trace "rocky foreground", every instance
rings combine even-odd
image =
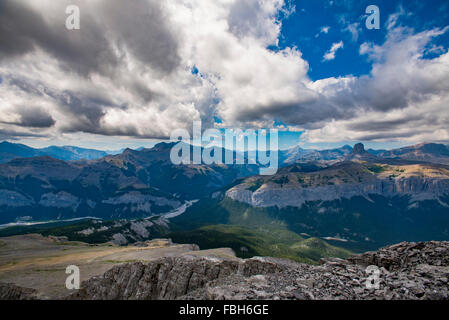
[[[238,299],[262,299],[325,300],[395,299],[402,300],[433,299],[431,300],[449,299],[449,242],[402,243],[359,255],[354,255],[346,260],[338,259],[323,259],[320,265],[310,265],[272,258],[255,258],[243,260],[232,257],[227,258],[210,255],[203,256],[190,254],[163,258],[144,263],[136,262],[117,265],[102,275],[83,282],[79,291],[67,297],[67,299],[95,300],[110,299]],[[22,288],[9,284],[2,284],[0,288],[0,299],[40,299],[36,290]],[[366,266],[377,266],[380,272],[378,289],[366,287],[367,277]]]
[[[353,256],[347,260],[335,259],[322,260],[322,265],[310,265],[270,258],[254,258],[246,260],[237,260],[209,257],[187,256],[164,258],[147,264],[133,263],[117,266],[108,271],[102,276],[93,278],[83,283],[80,291],[70,297],[70,299],[255,299],[404,299],[449,299],[449,242],[428,242],[424,243],[402,243],[372,252]],[[380,274],[379,289],[366,289],[367,272],[365,268],[370,265],[379,266]]]

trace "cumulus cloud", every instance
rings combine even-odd
[[[36,107],[18,106],[13,111],[12,117],[13,119],[12,121],[4,120],[0,120],[2,123],[17,125],[25,127],[41,128],[45,128],[52,127],[55,123],[55,121],[49,113],[40,107]],[[2,118],[7,118],[8,114],[3,113]]]
[[[429,30],[417,33],[410,29],[402,27],[398,27],[389,31],[386,41],[381,46],[368,43],[361,44],[360,53],[373,63],[370,74],[359,77],[352,76],[323,79],[312,82],[304,79],[302,83],[308,91],[303,91],[302,99],[293,99],[288,103],[275,102],[264,107],[259,106],[253,113],[249,109],[239,110],[236,117],[244,120],[261,121],[275,118],[291,125],[295,125],[306,130],[302,138],[312,142],[333,142],[353,140],[382,141],[400,140],[413,142],[426,141],[449,141],[449,127],[447,107],[449,102],[449,52],[431,59],[425,55],[433,49],[429,44],[437,37],[447,32],[447,28]]]
[[[43,50],[54,58],[61,69],[73,71],[86,76],[94,72],[105,73],[110,72],[117,66],[119,62],[112,49],[109,42],[105,39],[103,30],[90,11],[83,12],[83,28],[76,33],[63,32],[65,15],[61,13],[69,3],[68,1],[49,2],[41,1],[35,9],[30,1],[23,1],[5,0],[1,2],[0,19],[0,62],[7,62],[12,58],[39,50]],[[75,1],[80,6],[83,1]]]
[[[341,41],[337,43],[333,43],[331,47],[328,52],[327,51],[323,57],[323,60],[326,61],[334,60],[336,56],[336,52],[344,47],[344,45],[343,41]]]
[[[294,10],[282,0],[222,0],[214,1],[192,0],[144,0],[125,4],[118,0],[40,0],[2,0],[0,7],[0,133],[11,137],[57,136],[63,134],[88,134],[148,138],[165,138],[176,128],[190,128],[194,120],[203,120],[203,128],[215,126],[214,119],[220,118],[220,126],[271,127],[278,120],[290,127],[306,130],[304,137],[311,141],[412,139],[421,140],[449,139],[447,111],[449,76],[449,56],[443,48],[430,45],[433,39],[445,33],[447,29],[434,29],[418,33],[397,25],[397,18],[390,18],[387,40],[381,45],[363,43],[359,52],[374,64],[369,75],[358,77],[351,76],[313,81],[308,77],[309,66],[298,47],[269,50],[278,45],[282,24],[281,16],[286,16]],[[65,7],[70,4],[78,5],[81,10],[81,30],[65,30]],[[334,44],[324,56],[325,61],[332,60],[344,45],[342,41]],[[429,50],[440,55],[431,59],[424,57]],[[357,32],[358,26],[354,25],[352,32]]]
[[[2,44],[0,54],[0,72],[3,82],[0,88],[4,108],[16,108],[31,101],[48,109],[55,125],[48,129],[52,134],[81,132],[97,134],[145,137],[168,137],[173,129],[191,126],[192,121],[202,119],[204,127],[214,125],[214,117],[223,118],[223,125],[248,122],[256,126],[266,122],[258,118],[259,109],[269,108],[274,104],[280,104],[282,109],[295,101],[306,101],[311,94],[302,81],[306,76],[308,66],[298,50],[289,48],[276,52],[268,50],[266,46],[276,46],[281,28],[280,15],[287,16],[295,9],[281,0],[219,1],[209,2],[194,0],[161,2],[156,0],[148,0],[124,5],[123,1],[113,0],[41,1],[37,4],[30,0],[4,0],[2,4],[0,30]],[[69,4],[79,5],[81,12],[81,31],[69,31],[64,28],[65,8]],[[191,73],[194,66],[200,73]]]
[[[317,38],[322,34],[328,34],[329,31],[331,27],[329,26],[324,26],[320,28],[320,32],[315,35],[315,38]]]
[[[123,1],[112,0],[42,1],[38,2],[27,0],[4,0],[0,5],[0,74],[3,80],[0,85],[1,107],[5,118],[8,110],[10,119],[1,123],[15,125],[9,129],[18,133],[28,132],[26,127],[36,125],[44,129],[49,127],[48,134],[71,132],[83,132],[108,135],[123,135],[147,137],[167,137],[174,128],[185,126],[186,122],[208,116],[205,105],[213,104],[214,90],[207,80],[193,76],[189,70],[190,56],[183,60],[179,55],[179,48],[182,44],[180,33],[182,26],[171,21],[173,12],[159,1],[139,1],[125,6]],[[76,31],[70,31],[65,28],[65,7],[70,4],[78,5],[81,10],[82,28]],[[42,113],[36,118],[36,111],[21,109],[21,116],[17,115],[18,110],[31,102],[45,107],[50,114],[45,118]],[[34,118],[36,123],[29,122]]]
[[[428,45],[432,39],[447,32],[448,28],[429,30],[414,34],[412,30],[400,26],[391,30],[385,43],[380,46],[364,43],[359,51],[373,61],[373,67],[370,75],[358,78],[353,77],[336,79],[325,81],[318,86],[322,93],[329,92],[330,85],[338,87],[330,97],[333,102],[342,103],[354,113],[351,117],[334,118],[323,126],[306,132],[305,137],[311,141],[372,140],[384,141],[389,139],[414,142],[419,141],[449,141],[449,118],[447,110],[449,103],[449,52],[429,60],[424,57],[428,49]]]

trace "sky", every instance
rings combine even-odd
[[[126,147],[150,147],[162,139],[168,139],[175,129],[191,129],[193,122],[201,120],[203,128],[279,129],[281,149],[300,144],[306,148],[329,148],[360,142],[377,149],[387,149],[424,142],[449,143],[449,1],[319,0],[215,0],[145,0],[133,2],[118,0],[0,0],[0,139],[39,147],[51,145],[73,145],[114,151]],[[80,30],[66,29],[66,6],[75,4],[80,8]],[[366,7],[376,5],[380,11],[380,29],[368,29]]]

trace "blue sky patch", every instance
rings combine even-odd
[[[388,32],[388,25],[393,22],[397,25],[401,25],[411,28],[416,32],[444,26],[449,20],[449,2],[444,0],[422,1],[347,0],[343,1],[317,0],[298,0],[293,2],[296,8],[295,12],[282,21],[282,30],[278,48],[297,47],[302,53],[304,58],[309,64],[309,76],[313,81],[325,78],[351,75],[358,76],[369,74],[372,64],[365,56],[359,53],[360,45],[366,42],[380,45],[384,43]],[[365,25],[367,15],[365,11],[368,5],[378,5],[380,12],[380,30],[368,30]],[[345,44],[336,54],[335,59],[328,61],[323,61],[323,57],[332,45],[341,41]],[[449,33],[435,39],[432,43],[435,47],[441,46],[445,48],[449,47]],[[435,53],[430,52],[428,58],[434,57]]]

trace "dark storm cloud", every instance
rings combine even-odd
[[[100,123],[108,108],[121,108],[103,97],[87,96],[80,95],[70,91],[66,91],[61,94],[54,94],[53,96],[58,102],[58,104],[63,111],[70,114],[71,122],[66,124],[60,129],[64,132],[78,132],[99,133],[103,133]]]
[[[407,127],[410,127],[410,123],[415,123],[413,122],[424,120],[421,116],[411,116],[398,119],[394,120],[376,121],[367,121],[348,124],[347,127],[348,129],[358,131],[380,131],[391,130],[404,125]],[[433,118],[434,119],[427,119],[425,122],[429,124],[437,119]]]
[[[88,76],[93,71],[105,74],[111,73],[113,69],[118,63],[118,58],[114,55],[111,47],[104,35],[105,33],[88,13],[83,14],[83,29],[71,32],[65,28],[64,20],[66,16],[62,14],[58,19],[48,23],[41,14],[32,10],[19,1],[9,0],[2,0],[0,4],[0,59],[11,58],[31,51],[38,47],[53,55],[59,62],[60,67],[69,71],[74,71],[84,76]]]
[[[433,131],[429,130],[414,130],[413,128],[405,132],[397,132],[393,131],[381,133],[375,133],[364,135],[359,136],[358,139],[362,141],[372,141],[386,139],[393,139],[408,138],[415,135],[419,134],[430,133]]]
[[[125,110],[129,109],[129,104],[116,104],[101,92],[76,92],[69,90],[59,92],[44,85],[46,84],[39,82],[33,82],[23,78],[8,75],[5,79],[5,83],[10,86],[18,89],[24,93],[40,99],[51,99],[59,113],[63,113],[68,121],[59,122],[58,131],[64,133],[70,133],[83,132],[103,135],[108,136],[133,136],[139,138],[167,138],[167,136],[154,134],[150,135],[142,134],[133,124],[126,124],[116,127],[105,127],[102,121],[108,110],[113,109],[118,109]],[[0,118],[0,123],[23,127],[44,128],[48,128],[54,126],[56,122],[52,116],[43,109],[38,107],[16,107],[12,110],[18,115],[19,121],[2,121]],[[148,95],[148,99],[152,99],[153,95],[149,90],[144,94],[145,86],[140,87],[142,97]],[[8,132],[8,138],[14,137],[14,131]]]
[[[317,95],[319,96],[311,97],[308,101],[285,103],[278,103],[274,102],[266,105],[259,105],[251,109],[244,109],[239,112],[237,120],[241,122],[248,122],[262,120],[278,119],[286,123],[298,125],[308,129],[319,127],[326,121],[333,119],[348,119],[354,116],[354,107],[341,107],[341,105],[329,100],[325,97]]]
[[[0,140],[17,140],[21,138],[28,138],[26,137],[38,138],[45,137],[46,135],[35,133],[26,132],[11,130],[0,129]]]
[[[129,85],[129,89],[134,93],[141,98],[144,103],[146,103],[158,97],[158,94],[150,89],[147,85],[138,81],[135,81],[130,84]]]
[[[65,20],[66,16],[62,10],[61,15],[50,19],[44,19],[45,12],[36,12],[19,1],[11,0],[0,0],[0,59],[12,58],[34,50],[37,46],[53,55],[59,62],[60,67],[69,71],[73,71],[84,76],[89,76],[93,71],[111,77],[123,57],[123,52],[116,54],[112,47],[114,42],[120,49],[126,49],[142,62],[159,71],[168,73],[174,70],[179,64],[178,47],[176,38],[169,29],[167,18],[163,12],[159,1],[148,2],[140,1],[127,2],[120,0],[106,0],[102,3],[101,10],[81,1],[72,1],[66,3],[79,5],[81,12],[81,30],[70,31],[65,28]],[[98,15],[104,15],[104,23],[97,22]]]
[[[31,82],[27,81],[27,79],[14,76],[14,77],[10,76],[6,76],[4,82],[5,80],[5,83],[12,87],[15,87],[28,94],[31,94],[35,96],[43,96],[43,92],[36,86],[31,83]]]
[[[6,77],[6,83],[19,89],[25,93],[38,97],[44,97],[51,98],[59,110],[65,114],[70,116],[71,121],[67,124],[62,126],[61,130],[64,132],[75,132],[82,131],[94,133],[102,133],[100,123],[108,108],[124,108],[124,106],[115,104],[106,97],[98,93],[91,93],[75,92],[68,90],[59,92],[47,87],[42,83],[37,83],[29,81],[26,79],[11,76]],[[20,122],[8,123],[26,127],[50,127],[54,125],[55,121],[51,115],[41,108],[18,107],[13,110],[20,115]]]
[[[25,127],[44,128],[48,128],[52,127],[56,123],[52,116],[44,110],[38,107],[33,107],[29,108],[27,107],[23,107],[18,109],[20,116],[20,122],[16,124]]]
[[[41,17],[22,5],[20,3],[8,0],[0,0],[0,59],[10,56],[20,55],[33,50],[34,48],[34,42],[32,38],[31,30],[42,27],[44,24]],[[19,23],[23,21],[25,24]]]
[[[178,44],[174,32],[170,30],[169,17],[164,12],[162,8],[163,2],[158,0],[150,1],[134,1],[112,0],[105,0],[103,7],[106,21],[119,39],[137,59],[146,64],[148,64],[154,69],[166,73],[172,72],[180,63],[180,58],[178,54]]]

